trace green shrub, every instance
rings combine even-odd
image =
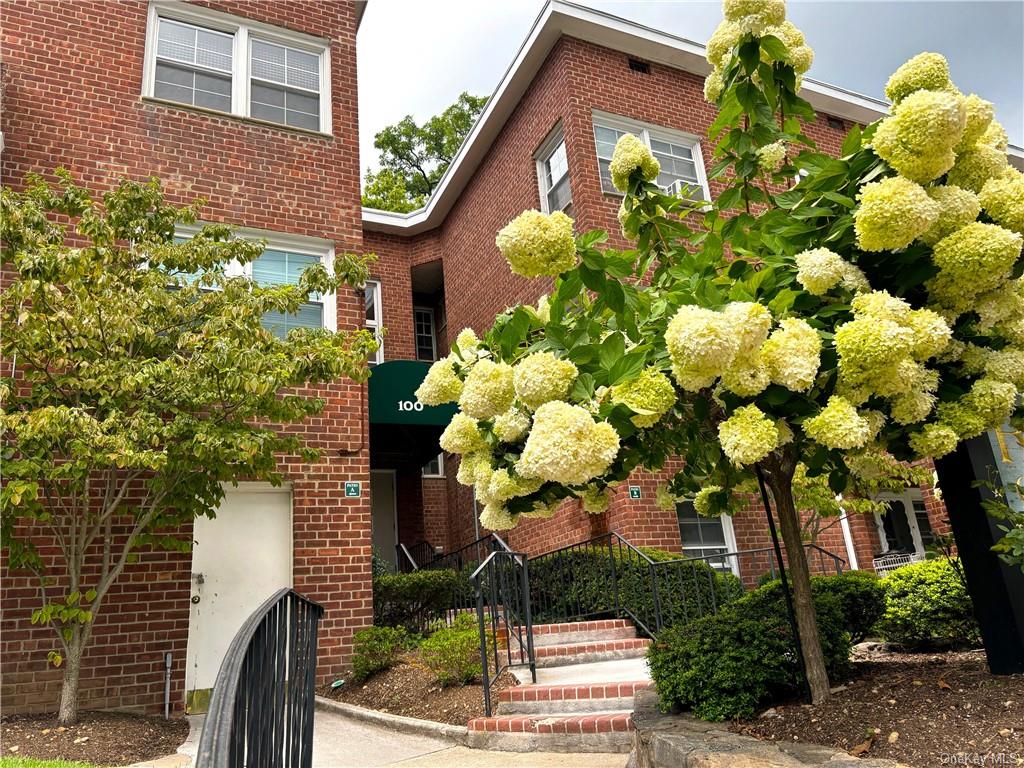
[[[420,648],[421,656],[425,664],[442,686],[463,685],[473,682],[482,675],[482,669],[480,651],[480,638],[476,613],[465,613],[456,616],[451,626],[436,631],[423,642]]]
[[[811,579],[812,589],[815,595],[826,593],[833,595],[838,599],[842,613],[845,628],[851,637],[851,644],[859,643],[868,637],[885,611],[885,591],[881,580],[876,574],[866,571],[854,570],[835,575],[815,576]]]
[[[403,653],[410,649],[414,643],[403,627],[372,626],[355,632],[353,639],[352,678],[354,682],[361,682],[375,673],[395,666]]]
[[[835,575],[818,575],[811,578],[812,591],[816,596],[822,594],[831,594],[838,600],[843,620],[843,626],[850,635],[852,644],[860,643],[869,635],[885,611],[885,593],[882,581],[875,573],[859,571],[849,571]],[[779,579],[763,581],[762,586],[774,585],[781,590]]]
[[[662,706],[666,710],[688,708],[705,720],[717,720],[750,717],[761,703],[796,691],[802,683],[802,676],[780,584],[776,582],[757,589],[726,606],[716,614],[664,630],[648,652],[651,672]],[[821,591],[814,599],[827,672],[834,681],[849,671],[850,637],[843,627],[842,610],[837,596]]]
[[[974,616],[972,600],[952,561],[946,558],[937,558],[896,569],[881,579],[886,595],[886,608],[878,626],[881,635],[887,640],[912,649],[978,646],[980,642],[980,631]]]
[[[374,623],[379,626],[403,627],[411,633],[417,633],[426,628],[432,619],[450,608],[459,583],[459,576],[454,570],[420,570],[409,573],[385,573],[376,575],[373,580]]]
[[[538,623],[563,619],[615,614],[617,608],[627,610],[653,630],[655,626],[655,581],[663,622],[667,625],[684,622],[710,613],[742,595],[742,584],[732,573],[720,573],[702,561],[682,561],[679,556],[661,550],[646,548],[641,551],[657,563],[676,560],[676,565],[651,565],[637,557],[635,552],[615,548],[609,556],[608,550],[590,549],[560,553],[558,557],[541,558],[530,561],[531,602],[534,621]],[[617,584],[620,603],[616,606],[613,584]]]

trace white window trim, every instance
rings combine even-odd
[[[635,134],[650,148],[651,144],[651,135],[654,134],[655,138],[662,138],[691,147],[699,185],[702,189],[705,200],[711,200],[711,196],[702,153],[701,140],[699,136],[678,130],[641,122],[624,117],[615,115],[598,110],[593,110],[591,132],[593,136],[593,127],[606,127]],[[602,193],[622,197],[623,192],[604,190],[602,185]],[[595,162],[598,159],[595,146]]]
[[[284,251],[318,257],[330,274],[333,270],[335,252],[333,243],[318,239],[283,233],[247,228],[235,228],[235,237],[250,240],[264,240],[266,249]],[[335,292],[321,295],[320,301],[323,307],[323,328],[333,332],[337,332],[337,298]],[[245,265],[233,261],[225,267],[225,275],[229,277],[245,276],[252,278],[252,261]],[[201,229],[203,225],[176,226],[175,234],[182,237],[191,238]]]
[[[232,52],[232,108],[229,114],[275,127],[331,135],[332,131],[332,102],[330,41],[175,0],[154,0],[149,4],[145,49],[142,95],[146,98],[191,109],[219,112],[206,107],[199,107],[158,98],[154,95],[156,64],[158,23],[160,18],[184,22],[231,34],[235,37]],[[319,130],[314,130],[251,117],[249,101],[250,89],[250,41],[254,38],[302,50],[319,56],[320,68],[320,101]]]
[[[435,361],[438,359],[437,350],[437,336],[436,321],[434,309],[430,307],[414,305],[413,309],[414,331],[413,335],[414,347],[414,353],[418,361],[418,335],[415,325],[415,312],[421,312],[429,313],[431,320],[431,333],[432,355],[431,361]]]
[[[908,488],[903,493],[883,492],[875,495],[875,499],[881,501],[898,501],[902,503],[903,511],[907,518],[909,528],[914,546],[915,553],[922,557],[927,556],[927,551],[923,543],[916,515],[913,506],[915,499],[923,503],[924,499],[923,494],[919,488]],[[889,546],[888,539],[885,533],[883,516],[875,511],[874,515],[881,554],[889,553]]]
[[[372,362],[375,364],[382,364],[384,361],[384,342],[380,333],[383,326],[383,311],[381,281],[378,279],[371,279],[366,281],[363,287],[364,293],[371,290],[374,294],[377,318],[373,321],[369,321],[365,319],[365,297],[362,311],[364,318],[364,327],[368,329],[372,329],[378,342],[378,347]]]
[[[551,213],[548,197],[551,190],[548,186],[547,179],[546,164],[559,145],[565,141],[562,125],[558,124],[550,133],[534,154],[540,199],[541,212]],[[569,202],[566,207],[572,204],[572,185],[571,178],[568,179],[570,195]],[[566,146],[567,164],[566,176],[571,175],[568,166],[568,149]]]
[[[445,478],[444,459],[444,455],[442,451],[437,457],[439,473],[435,474],[429,474],[425,472],[421,473],[423,478]]]
[[[727,552],[724,554],[730,554],[738,551],[736,542],[732,516],[727,514],[723,514],[718,517],[722,524],[723,536]],[[687,550],[699,550],[706,549],[709,547],[697,545],[687,546],[683,540],[681,531],[679,531],[678,518],[677,516],[677,530],[680,536],[680,545],[685,558]],[[740,576],[738,557],[730,557],[727,562],[732,573],[738,577]]]

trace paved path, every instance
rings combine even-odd
[[[482,751],[454,745],[446,740],[394,732],[378,726],[358,722],[334,713],[318,710],[315,714],[313,768],[381,768],[389,766],[405,768],[624,768],[629,755],[619,754],[512,753]],[[189,739],[178,751],[194,759],[203,717],[189,717],[192,728]],[[178,768],[181,762],[166,763],[166,768]]]

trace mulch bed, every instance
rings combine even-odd
[[[321,696],[387,713],[464,726],[472,719],[485,716],[482,683],[442,688],[420,661],[417,652],[405,655],[401,664],[376,674],[360,685],[347,682],[337,690],[325,685],[316,691]],[[492,701],[496,701],[497,691],[519,684],[517,680],[506,671],[491,685]]]
[[[920,768],[950,764],[1002,765],[1024,765],[1024,675],[994,676],[988,672],[982,651],[908,654],[889,651],[882,647],[856,651],[853,676],[821,707],[792,703],[769,708],[753,721],[733,724],[732,730],[763,739],[808,742],[834,747],[858,756],[891,759]]]
[[[13,715],[0,718],[0,729],[3,735],[3,756],[81,761],[102,766],[121,766],[174,753],[185,740],[189,732],[189,723],[184,719],[165,720],[161,717],[115,712],[87,711],[81,713],[78,724],[67,727],[58,726],[54,715]]]

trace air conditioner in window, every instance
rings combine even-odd
[[[699,189],[697,184],[689,184],[679,178],[664,188],[666,194],[681,197],[692,197],[695,190],[699,194]]]

